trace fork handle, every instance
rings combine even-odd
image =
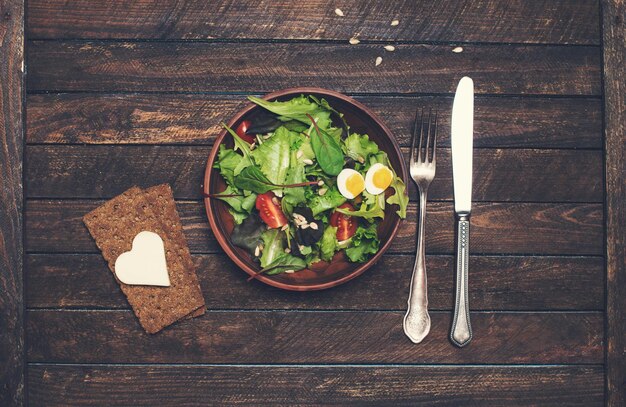
[[[426,191],[420,191],[420,200],[418,230],[417,249],[417,254],[413,270],[408,301],[408,307],[403,322],[404,331],[411,341],[415,343],[420,343],[428,334],[430,330],[431,322],[428,312],[427,283],[425,260],[425,252],[424,229],[427,195]]]
[[[457,346],[462,347],[468,344],[472,338],[472,331],[470,322],[468,289],[469,249],[470,224],[468,215],[459,215],[457,225],[457,246],[456,285],[456,295],[454,316],[452,326],[450,337],[452,342]]]

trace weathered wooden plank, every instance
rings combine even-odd
[[[607,343],[606,351],[607,375],[607,401],[610,406],[621,406],[626,404],[626,310],[626,187],[625,183],[626,171],[626,155],[625,151],[626,139],[626,69],[623,64],[626,59],[626,29],[624,21],[626,14],[626,2],[622,0],[603,0],[602,4],[603,14],[605,111],[606,190],[606,232],[607,244],[606,248],[607,268]]]
[[[472,210],[472,253],[499,254],[576,255],[603,255],[603,208],[601,204],[474,203]],[[99,251],[82,222],[82,216],[104,202],[102,201],[60,200],[27,200],[26,205],[26,249],[30,252],[62,252],[67,253]],[[429,254],[452,254],[454,250],[454,219],[453,204],[446,202],[433,202],[428,204],[428,215],[426,219],[426,246]],[[220,249],[209,228],[203,203],[184,201],[177,204],[190,250],[195,253],[214,253]],[[414,253],[416,230],[416,205],[410,204],[408,211],[407,220],[402,222],[397,236],[390,249],[390,253]]]
[[[342,6],[344,17],[337,16],[334,11],[338,4],[322,0],[314,0],[296,4],[286,0],[263,3],[249,0],[232,3],[224,0],[208,3],[198,0],[182,2],[145,0],[128,3],[118,0],[104,3],[87,0],[68,2],[57,0],[34,0],[29,3],[27,31],[30,38],[93,38],[120,39],[133,38],[156,39],[277,39],[346,40],[356,35],[363,40],[404,41],[458,41],[593,44],[599,44],[599,3],[579,0],[541,1],[511,1],[501,0],[484,3],[473,1],[442,1],[435,4],[425,1],[416,1],[405,3],[389,3],[366,0],[354,1]],[[397,26],[389,25],[394,18],[400,19]]]
[[[172,185],[175,196],[180,199],[199,199],[207,160],[211,147],[205,146],[122,146],[100,145],[80,146],[32,145],[26,147],[26,156],[29,164],[25,171],[26,193],[31,198],[110,198],[135,185],[165,183]],[[602,202],[603,196],[602,173],[602,152],[593,150],[485,149],[476,149],[474,153],[474,179],[473,200],[478,201],[588,202]],[[453,196],[450,148],[443,148],[438,151],[437,175],[429,190],[429,197],[434,200],[451,200]],[[417,199],[417,193],[414,183],[408,182],[411,199]],[[402,150],[408,162],[408,148]]]
[[[222,405],[311,405],[410,406],[423,403],[434,406],[457,406],[465,404],[493,406],[551,405],[590,406],[603,405],[603,372],[601,367],[591,366],[544,367],[502,366],[309,366],[303,367],[275,366],[64,366],[43,364],[29,366],[30,400],[33,405],[63,406],[120,405],[150,406],[159,405],[206,405],[207,400]]]
[[[27,143],[144,144],[212,144],[221,129],[220,123],[227,120],[246,104],[245,97],[239,95],[115,94],[32,94],[27,97]],[[474,147],[574,148],[602,148],[602,132],[601,101],[596,99],[557,99],[500,97],[476,97],[475,105]],[[401,145],[408,146],[416,108],[432,108],[438,111],[440,128],[449,129],[452,97],[399,97],[357,96],[356,99],[372,109],[390,128]],[[442,137],[438,145],[445,147],[450,145],[448,137]]]
[[[26,321],[28,362],[99,363],[383,363],[405,364],[434,363],[563,364],[569,363],[596,364],[603,362],[603,315],[599,313],[472,313],[474,337],[470,352],[458,348],[446,340],[451,318],[450,312],[432,312],[432,330],[419,347],[411,343],[402,330],[402,312],[356,311],[301,312],[281,311],[212,311],[199,318],[182,322],[156,335],[150,335],[142,332],[132,311],[71,311],[29,310]]]
[[[72,41],[66,42],[32,41],[28,43],[29,67],[28,91],[173,91],[264,92],[300,86],[319,86],[345,92],[378,93],[452,93],[460,76],[468,75],[474,79],[477,94],[601,95],[600,66],[600,48],[585,47],[490,45],[465,45],[463,53],[453,53],[451,45],[397,44],[395,52],[385,52],[380,45],[364,44],[356,47],[347,44],[204,42],[103,42]],[[374,60],[384,53],[383,64],[375,67]]]
[[[223,254],[194,255],[194,261],[208,309],[286,309],[405,310],[414,256],[396,255],[385,255],[381,261],[355,281],[332,290],[304,293],[283,291],[257,282],[247,283],[247,275],[241,271]],[[472,274],[469,294],[472,310],[604,310],[604,263],[601,257],[505,257],[475,256],[470,259]],[[33,255],[26,256],[26,306],[30,308],[101,308],[128,309],[128,305],[103,259],[97,254],[64,255],[60,254]],[[448,310],[453,309],[454,257],[440,255],[427,257],[429,287],[429,306],[431,310]]]
[[[22,128],[22,105],[24,50],[24,2],[20,0],[8,0],[0,3],[0,294],[0,405],[6,406],[21,405],[24,401],[24,366],[23,287],[22,283],[23,247],[22,221],[23,197],[22,171],[24,135]]]

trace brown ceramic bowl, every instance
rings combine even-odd
[[[345,257],[342,251],[337,253],[330,263],[322,262],[315,264],[309,269],[290,274],[280,274],[271,276],[259,275],[257,279],[269,285],[288,290],[305,291],[326,289],[344,283],[361,274],[377,262],[390,245],[397,232],[400,220],[396,213],[397,207],[387,205],[385,217],[378,227],[378,234],[382,244],[378,253],[365,263],[351,263]],[[364,105],[338,92],[317,88],[303,87],[283,90],[266,95],[263,99],[272,100],[287,100],[301,94],[311,94],[327,100],[332,107],[343,113],[346,121],[353,130],[361,134],[367,134],[379,145],[380,149],[386,152],[393,167],[406,183],[407,177],[405,165],[398,144],[387,127]],[[261,269],[249,253],[231,243],[230,238],[234,223],[225,203],[219,200],[206,198],[205,203],[207,216],[212,230],[218,242],[229,257],[242,269],[251,276]],[[233,148],[233,139],[223,130],[218,136],[208,159],[203,186],[205,194],[218,194],[227,187],[218,171],[212,169],[220,144]],[[241,121],[252,117],[262,109],[251,103],[236,114],[227,124],[232,128],[236,128]]]

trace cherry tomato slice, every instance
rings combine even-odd
[[[341,213],[334,211],[330,218],[330,225],[337,228],[337,234],[336,234],[338,241],[346,240],[350,238],[355,234],[358,227],[358,219],[351,216]],[[355,209],[351,204],[346,202],[337,208],[346,209],[352,211]]]
[[[277,204],[278,200],[272,191],[266,193],[258,195],[256,199],[256,207],[262,220],[271,228],[278,228],[287,224],[287,219],[282,211],[280,204]]]
[[[250,128],[251,124],[251,120],[243,120],[236,129],[235,131],[238,136],[250,144],[252,144],[255,140],[255,136],[250,134],[246,134],[246,131]]]

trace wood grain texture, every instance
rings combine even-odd
[[[601,204],[484,203],[475,203],[472,208],[472,253],[499,254],[576,255],[603,255],[603,208]],[[101,204],[100,200],[27,200],[26,205],[26,251],[31,252],[98,253],[96,246],[81,221],[83,215]],[[426,246],[429,254],[454,254],[454,219],[453,204],[448,202],[433,202],[428,204],[428,215],[426,221]],[[221,252],[209,228],[203,203],[183,201],[177,203],[187,241],[192,253],[210,253]],[[415,253],[416,206],[410,203],[406,222],[402,222],[397,236],[389,249],[390,253]]]
[[[375,58],[385,52],[380,45],[364,44],[356,47],[348,44],[196,42],[142,42],[32,41],[28,43],[29,70],[28,91],[157,91],[264,92],[300,86],[318,86],[344,92],[375,93],[453,93],[457,82],[464,75],[473,77],[477,94],[597,95],[601,93],[600,68],[601,53],[598,47],[521,46],[507,45],[465,45],[463,53],[454,53],[449,45],[398,45],[395,52],[386,52],[381,66],[374,65]]]
[[[626,59],[626,29],[624,19],[626,15],[626,3],[622,0],[602,0],[603,14],[605,107],[606,195],[606,232],[607,244],[606,248],[607,268],[607,343],[606,353],[607,373],[607,401],[610,406],[622,406],[626,404],[626,243],[626,187],[625,183],[626,173],[626,69],[623,64]]]
[[[94,363],[375,363],[412,364],[428,363],[545,364],[598,364],[603,362],[603,315],[599,313],[472,313],[473,339],[470,352],[456,347],[447,340],[451,317],[451,312],[431,312],[432,326],[429,336],[418,347],[411,343],[402,331],[403,312],[355,311],[302,312],[282,311],[211,311],[192,321],[184,321],[155,335],[143,333],[131,311],[77,311],[27,310],[26,328],[27,336],[27,358],[29,362]]]
[[[80,146],[34,145],[26,146],[26,158],[30,162],[25,172],[26,192],[29,198],[112,198],[134,185],[167,183],[171,185],[176,199],[199,199],[207,160],[211,147],[206,146],[122,146],[100,145]],[[474,178],[473,201],[589,202],[602,202],[603,196],[602,173],[602,152],[593,150],[485,149],[475,149],[474,154]],[[437,176],[429,189],[429,199],[434,200],[453,200],[452,169],[450,148],[443,148],[438,151]],[[417,191],[413,182],[408,182],[409,194],[412,199],[417,199]],[[404,148],[405,161],[408,161],[408,148]]]
[[[371,269],[354,281],[332,290],[305,293],[284,291],[256,282],[246,283],[247,277],[225,254],[194,255],[194,262],[208,309],[242,309],[397,310],[405,310],[414,257],[407,255],[387,255]],[[526,257],[474,256],[470,259],[471,279],[469,294],[472,310],[604,310],[603,259],[599,257]],[[55,254],[27,255],[25,264],[26,286],[26,306],[30,308],[96,308],[129,309],[126,301],[99,254],[79,254],[73,255]],[[429,286],[429,309],[434,310],[451,310],[453,306],[454,256],[435,255],[427,258]]]
[[[30,399],[33,405],[64,406],[117,405],[151,406],[202,406],[209,400],[220,405],[282,406],[293,405],[394,406],[414,406],[419,403],[435,406],[481,405],[488,406],[554,406],[566,404],[570,406],[598,406],[603,404],[603,372],[601,367],[573,366],[569,367],[439,366],[370,367],[354,366],[315,366],[301,367],[279,366],[75,366],[34,365],[29,367]]]
[[[212,144],[221,129],[220,123],[228,120],[246,104],[245,97],[240,95],[112,94],[32,94],[27,97],[27,143],[96,144]],[[502,97],[476,97],[475,105],[474,147],[573,148],[602,148],[602,101],[594,99],[557,99]],[[385,122],[401,145],[408,146],[416,108],[432,108],[438,110],[441,129],[449,129],[452,97],[399,97],[357,96],[356,99],[370,108]],[[442,137],[438,145],[445,147],[450,146],[449,137]]]
[[[22,170],[24,137],[22,127],[22,104],[24,48],[24,3],[20,0],[8,0],[0,2],[0,405],[5,406],[21,405],[25,401],[24,380],[24,369],[23,286],[22,282],[23,248],[22,220],[23,198]]]
[[[563,0],[557,1],[513,1],[501,0],[488,2],[466,1],[443,1],[435,3],[420,1],[387,3],[370,0],[360,0],[343,4],[320,0],[297,3],[285,0],[259,3],[251,0],[234,3],[224,0],[207,3],[200,0],[192,0],[183,2],[144,0],[129,3],[119,0],[104,3],[87,0],[68,2],[61,1],[35,0],[29,2],[28,31],[29,38],[98,38],[115,39],[134,38],[157,39],[271,39],[346,40],[355,35],[364,40],[407,41],[459,41],[594,44],[599,44],[599,8],[597,2]],[[345,17],[338,17],[334,12],[336,6],[342,7]],[[400,24],[394,27],[389,24],[393,18],[399,18]]]

